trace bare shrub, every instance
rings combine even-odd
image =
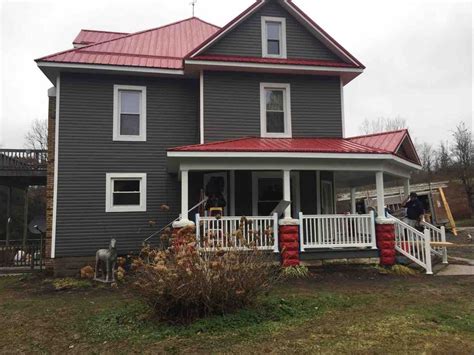
[[[256,300],[257,296],[268,290],[276,278],[278,267],[273,264],[271,256],[254,249],[239,251],[235,249],[217,249],[213,251],[203,251],[197,249],[194,229],[190,228],[181,229],[174,237],[169,248],[160,250],[149,247],[145,247],[142,251],[141,257],[135,261],[136,277],[134,284],[139,293],[151,307],[154,313],[159,319],[173,323],[188,323],[197,318],[213,314],[223,314],[231,312],[251,304]]]

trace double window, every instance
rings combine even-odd
[[[289,84],[267,83],[261,83],[260,86],[261,110],[261,137],[286,138],[291,138],[291,99],[290,86]]]
[[[287,58],[286,47],[286,18],[268,17],[262,17],[261,25],[262,27],[262,53],[263,57],[278,58]]]
[[[146,174],[140,173],[108,173],[106,176],[106,212],[131,212],[146,211]]]
[[[146,87],[138,86],[134,86],[114,85],[114,124],[113,139],[116,141],[146,141]]]

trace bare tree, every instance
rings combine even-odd
[[[472,213],[474,205],[473,199],[474,181],[474,148],[472,134],[471,130],[462,122],[456,127],[456,131],[453,133],[454,141],[453,151],[454,164],[464,187],[469,200],[470,207]]]
[[[29,130],[25,136],[26,148],[31,149],[46,150],[48,142],[48,124],[46,120],[35,119],[32,124]]]
[[[452,162],[452,161],[448,147],[448,144],[444,142],[441,142],[439,148],[437,152],[436,166],[436,170],[445,172],[449,170],[451,166]]]
[[[359,128],[360,132],[364,134],[378,133],[386,131],[392,131],[406,128],[408,127],[407,123],[405,119],[399,116],[393,118],[387,117],[379,117],[375,119],[370,120],[366,118],[362,123]]]
[[[431,145],[425,142],[420,145],[417,149],[419,153],[422,166],[423,170],[429,174],[431,174],[433,170],[435,161],[435,155]]]

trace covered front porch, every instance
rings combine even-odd
[[[394,180],[404,180],[405,194],[409,195],[409,177],[417,165],[398,157],[388,154],[285,152],[208,152],[175,150],[168,152],[169,170],[176,173],[181,183],[181,206],[180,225],[195,224],[200,247],[209,249],[237,247],[245,249],[250,247],[279,252],[279,228],[288,225],[299,226],[299,253],[316,253],[334,256],[335,252],[351,251],[357,257],[363,257],[359,252],[376,250],[375,220],[385,219],[384,184]],[[359,187],[375,184],[378,192],[376,210],[357,211],[355,195]],[[210,210],[204,208],[210,195],[205,192],[221,191],[225,204],[222,208],[222,216],[211,216]],[[347,188],[351,193],[351,210],[337,211],[336,206],[336,191]],[[376,256],[373,252],[366,255]],[[219,187],[209,188],[213,184]]]

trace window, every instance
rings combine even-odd
[[[334,202],[333,183],[330,181],[323,181],[325,180],[321,181],[321,190],[322,210],[322,214],[333,214],[334,212]]]
[[[262,57],[287,58],[286,49],[286,18],[266,17],[262,17],[262,23],[261,21],[262,31]]]
[[[106,176],[106,212],[131,212],[146,211],[146,174],[122,173],[108,173]]]
[[[261,137],[287,138],[291,137],[291,121],[290,84],[262,83],[260,85],[261,109]]]
[[[146,141],[146,87],[136,86],[130,86],[114,85],[114,126],[113,139],[116,141]]]

